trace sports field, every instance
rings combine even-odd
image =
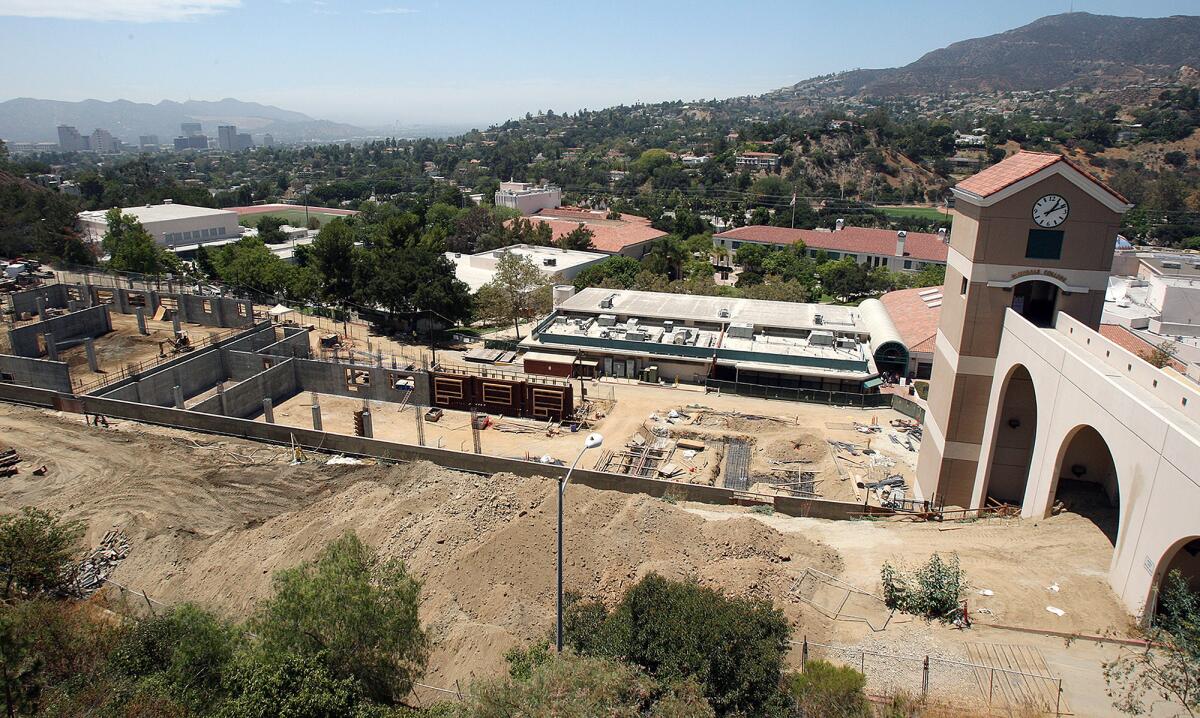
[[[923,206],[895,206],[891,207],[877,207],[875,208],[890,216],[899,217],[903,216],[950,222],[952,218],[945,209]]]
[[[284,220],[289,225],[299,227],[305,227],[305,209],[301,208],[275,209],[267,209],[260,212],[239,214],[239,224],[248,227],[255,227],[261,218],[267,216],[277,217]],[[322,225],[341,215],[327,213],[310,208],[308,212],[308,217],[315,217]]]

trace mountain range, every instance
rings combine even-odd
[[[904,67],[884,69],[859,69],[806,80],[787,89],[799,95],[835,97],[862,96],[897,96],[986,91],[1043,90],[1071,87],[1089,89],[1115,89],[1129,84],[1168,80],[1184,66],[1200,67],[1200,16],[1174,16],[1162,18],[1131,18],[1075,12],[1044,17],[1022,27],[994,35],[961,41],[928,53]]]
[[[73,125],[84,135],[102,127],[124,141],[136,144],[140,135],[157,135],[160,142],[167,143],[181,133],[180,124],[199,121],[205,134],[215,138],[218,125],[235,124],[240,131],[259,135],[270,132],[277,141],[330,141],[363,136],[369,132],[356,126],[316,119],[304,114],[254,102],[245,102],[230,98],[217,101],[162,101],[156,104],[131,102],[127,100],[105,101],[91,99],[78,102],[23,98],[0,102],[0,137],[10,140],[28,142],[56,142],[58,125]]]

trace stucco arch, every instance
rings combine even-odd
[[[1169,546],[1163,553],[1156,568],[1146,606],[1146,614],[1154,612],[1157,608],[1157,601],[1163,582],[1171,570],[1179,569],[1193,592],[1200,592],[1200,534],[1182,537]]]
[[[1029,367],[1019,362],[1011,365],[1004,375],[996,404],[997,412],[988,440],[990,448],[981,489],[981,497],[993,496],[998,499],[1025,505],[1031,488],[1030,474],[1038,433],[1038,413],[1037,386]]]
[[[1078,423],[1048,445],[1056,447],[1047,494],[1048,506],[1052,506],[1059,493],[1060,484],[1063,479],[1098,484],[1116,510],[1115,527],[1099,526],[1107,533],[1115,548],[1121,540],[1121,530],[1124,526],[1122,498],[1128,496],[1127,487],[1123,484],[1118,462],[1111,449],[1112,443],[1094,423]],[[1086,473],[1075,474],[1074,467],[1081,469]]]

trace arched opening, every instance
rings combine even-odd
[[[1098,431],[1090,426],[1081,426],[1072,433],[1064,445],[1056,476],[1056,489],[1053,505],[1091,520],[1115,546],[1119,529],[1120,507],[1120,495],[1114,460],[1107,443]]]
[[[1161,597],[1165,587],[1164,583],[1173,571],[1178,571],[1190,592],[1195,593],[1200,593],[1200,537],[1194,537],[1177,543],[1175,547],[1165,554],[1160,565],[1160,569],[1156,576],[1156,585],[1154,589],[1153,603],[1155,614],[1161,609]]]
[[[1033,382],[1029,372],[1024,366],[1018,365],[1012,369],[1002,389],[999,412],[996,421],[994,444],[988,473],[987,496],[992,499],[1013,505],[1022,505],[1025,496],[1037,427],[1037,404]]]
[[[888,340],[875,349],[874,356],[877,368],[881,373],[892,374],[902,377],[908,375],[909,355],[908,349],[902,343]]]
[[[1055,284],[1042,280],[1031,280],[1017,284],[1013,289],[1013,297],[1011,308],[1036,326],[1043,327],[1049,327],[1053,325],[1059,290]]]

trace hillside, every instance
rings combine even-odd
[[[1200,67],[1200,16],[1175,16],[1164,18],[1139,18],[1107,16],[1078,12],[1045,17],[1018,28],[990,36],[962,41],[930,52],[905,67],[886,69],[862,69],[806,80],[789,89],[796,94],[829,97],[862,95],[879,96],[991,91],[1042,90],[1070,87],[1097,89],[1170,79],[1184,66]]]
[[[27,98],[17,98],[0,103],[0,137],[14,141],[47,142],[57,141],[56,127],[61,124],[73,125],[85,134],[98,127],[106,129],[122,140],[135,144],[139,135],[158,135],[162,142],[180,134],[180,123],[200,122],[206,134],[216,136],[217,125],[236,124],[240,130],[255,133],[271,133],[279,140],[335,140],[364,135],[366,131],[354,126],[315,119],[304,114],[254,102],[244,102],[229,98],[217,101],[195,101],[177,102],[165,100],[155,104],[118,100],[114,101],[88,100],[73,102]]]

